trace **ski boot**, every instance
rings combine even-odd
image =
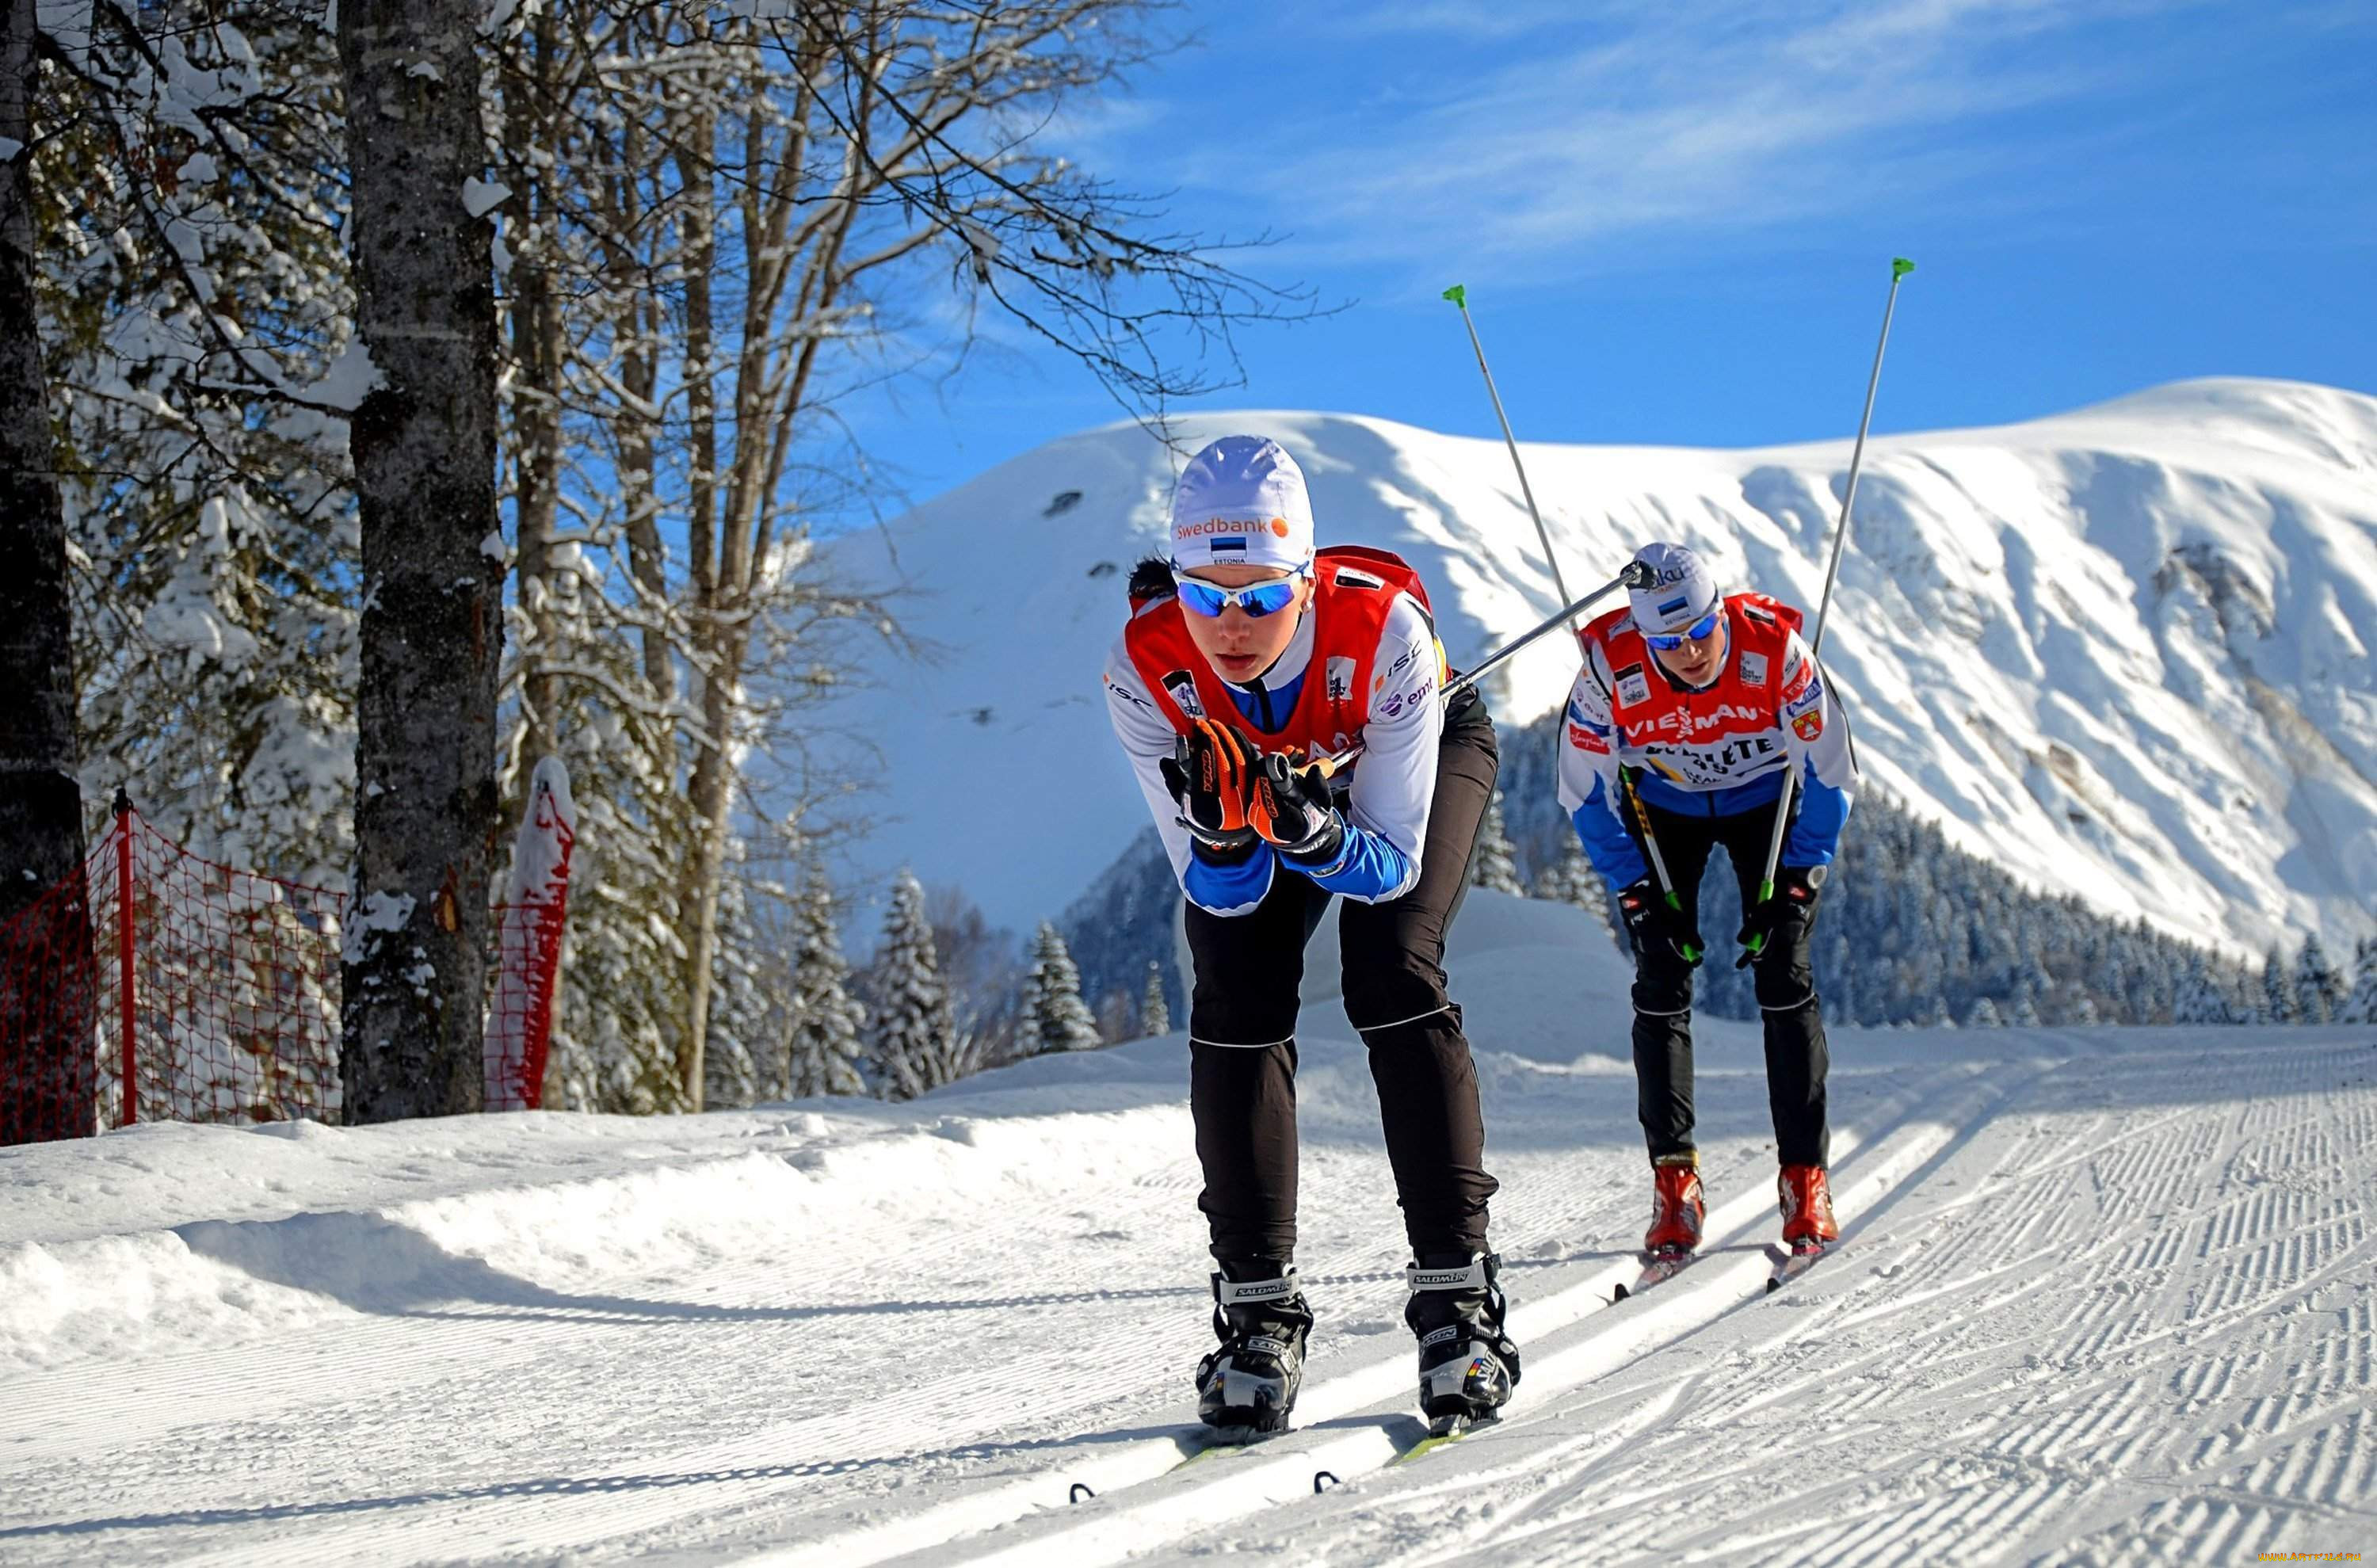
[[[1494,1418],[1520,1379],[1520,1353],[1504,1330],[1508,1303],[1499,1286],[1499,1256],[1492,1254],[1428,1253],[1407,1269],[1407,1322],[1418,1340],[1420,1404],[1435,1436],[1450,1435],[1470,1424]]]
[[[1196,1377],[1200,1421],[1215,1428],[1262,1435],[1285,1430],[1300,1386],[1307,1338],[1313,1321],[1293,1266],[1279,1259],[1226,1260],[1212,1277],[1216,1303],[1212,1323],[1221,1346],[1202,1359]]]
[[[1653,1220],[1644,1237],[1643,1250],[1647,1260],[1679,1259],[1690,1254],[1701,1241],[1705,1214],[1704,1195],[1695,1151],[1657,1156],[1653,1160],[1654,1182]]]
[[[1783,1240],[1793,1254],[1819,1252],[1840,1235],[1833,1209],[1825,1167],[1811,1165],[1784,1165],[1778,1174],[1779,1205],[1783,1220]]]

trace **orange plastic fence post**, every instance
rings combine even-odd
[[[132,807],[127,795],[120,786],[113,802],[118,900],[119,1024],[121,1036],[122,1125],[130,1126],[137,1121],[137,1058],[135,1026],[136,1006],[135,982],[136,962],[131,825]]]

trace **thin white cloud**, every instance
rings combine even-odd
[[[1453,6],[1402,7],[1370,23],[1361,47],[1395,57],[1353,101],[1322,104],[1289,97],[1257,126],[1215,132],[1209,117],[1194,141],[1137,162],[1140,182],[1236,191],[1245,230],[1268,227],[1295,235],[1269,262],[1291,270],[1491,261],[1516,271],[1624,236],[1740,230],[1815,219],[1965,185],[1998,186],[2038,149],[1982,135],[1992,117],[2104,90],[2124,79],[2119,52],[2025,47],[2136,15],[2134,0],[2084,6],[2055,0],[1869,0],[1844,4],[1511,6],[1483,18]],[[1360,19],[1342,13],[1314,23],[1314,47],[1348,47]],[[1431,31],[1448,40],[1443,69],[1413,60]],[[1480,43],[1500,62],[1475,67]],[[1315,68],[1316,86],[1346,74]]]

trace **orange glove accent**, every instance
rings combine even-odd
[[[1244,741],[1232,727],[1207,717],[1197,722],[1205,744],[1196,748],[1201,776],[1197,783],[1200,791],[1215,797],[1221,812],[1217,827],[1225,833],[1249,827],[1248,804],[1254,762]]]
[[[1326,772],[1319,766],[1300,766],[1295,758],[1284,753],[1266,753],[1255,774],[1249,817],[1255,831],[1282,852],[1299,856],[1333,854],[1343,838],[1343,826],[1332,804]]]

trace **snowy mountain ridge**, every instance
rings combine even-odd
[[[2219,378],[2183,382],[2025,425],[1874,438],[1827,631],[1825,661],[1849,701],[1865,778],[2029,884],[2240,952],[2318,929],[2334,949],[2371,929],[2377,871],[2377,397],[2290,382]],[[835,566],[877,583],[903,582],[902,621],[939,654],[924,665],[879,662],[834,717],[880,748],[888,808],[856,857],[863,876],[902,863],[967,890],[997,922],[1020,928],[1063,906],[1146,822],[1108,730],[1096,675],[1122,620],[1129,564],[1160,546],[1177,456],[1125,423],[1052,441],[828,552]],[[1249,411],[1181,418],[1185,449],[1236,429],[1277,436],[1306,468],[1322,542],[1363,542],[1402,553],[1427,579],[1455,666],[1499,645],[1557,607],[1556,594],[1502,446],[1355,414]],[[1524,457],[1572,593],[1606,580],[1642,540],[1677,537],[1710,557],[1724,581],[1813,606],[1850,454],[1844,441],[1745,450],[1527,444]],[[1564,639],[1546,639],[1490,685],[1497,717],[1526,722],[1561,703],[1573,666]]]

